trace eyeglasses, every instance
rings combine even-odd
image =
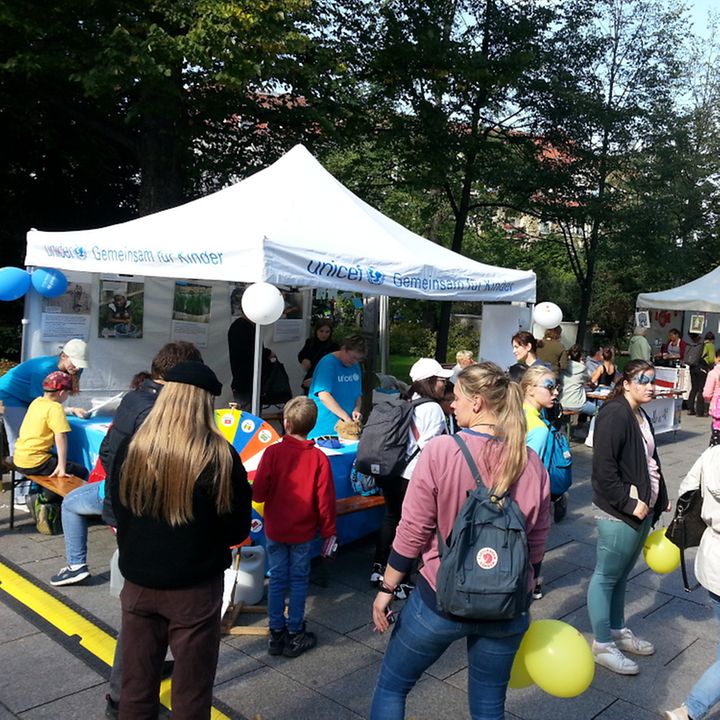
[[[643,373],[633,378],[633,381],[640,385],[644,385],[653,384],[656,382],[656,378],[654,375],[650,376]]]
[[[559,391],[558,385],[555,381],[547,379],[543,381],[535,387],[542,387],[550,392]]]

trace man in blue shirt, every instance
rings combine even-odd
[[[318,406],[318,417],[315,425],[308,437],[312,438],[336,433],[335,426],[338,420],[353,421],[361,419],[360,407],[362,398],[362,372],[359,362],[366,356],[366,344],[362,335],[352,335],[344,339],[340,349],[327,355],[320,360],[314,372],[308,395]]]
[[[43,379],[52,372],[58,370],[73,376],[74,391],[77,392],[77,380],[82,370],[88,366],[86,343],[79,339],[73,339],[65,343],[59,356],[43,356],[30,359],[11,369],[0,378],[0,399],[4,406],[4,419],[10,455],[14,453],[14,446],[19,430],[28,407],[34,399],[43,395]],[[77,408],[65,407],[66,414],[74,414],[84,418],[86,411]]]

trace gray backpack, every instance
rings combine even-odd
[[[403,401],[399,403],[379,402],[372,410],[364,427],[357,447],[356,466],[359,472],[381,479],[399,475],[403,472],[409,463],[420,451],[419,446],[411,456],[407,456],[408,434],[413,424],[414,411],[419,405],[434,401],[426,397],[410,401]]]
[[[470,492],[455,521],[450,536],[446,543],[438,531],[439,552],[441,561],[437,577],[436,597],[438,610],[471,620],[509,620],[528,610],[530,597],[528,588],[529,552],[524,518],[516,502],[506,493],[501,497],[494,496],[483,484],[478,468],[461,436],[457,433],[454,438],[468,463],[476,483],[476,488]]]

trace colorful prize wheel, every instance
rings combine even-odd
[[[252,484],[256,469],[266,448],[282,439],[270,424],[258,417],[247,412],[234,409],[220,409],[215,411],[216,422],[221,432],[237,451],[248,474],[248,480]],[[264,510],[263,503],[252,503],[251,537],[252,542],[265,546],[265,538],[263,518]]]

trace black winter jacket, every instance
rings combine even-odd
[[[154,404],[163,385],[147,378],[138,389],[128,393],[123,397],[117,409],[111,426],[101,444],[99,452],[99,456],[106,473],[106,483],[102,517],[107,524],[116,527],[117,525],[111,502],[111,490],[113,465],[117,452],[125,439],[131,438],[146,418]]]
[[[195,483],[193,494],[193,519],[186,524],[174,527],[162,520],[146,516],[137,516],[119,502],[119,477],[130,441],[126,439],[119,448],[112,475],[111,499],[117,520],[117,536],[119,551],[119,566],[124,578],[144,587],[160,589],[192,587],[221,574],[231,563],[230,547],[239,544],[248,536],[250,529],[252,496],[245,469],[235,449],[228,444],[233,459],[232,474],[232,509],[228,514],[218,515],[214,499],[214,468],[209,466],[204,469]]]
[[[645,450],[645,442],[639,425],[627,400],[621,396],[606,403],[599,412],[594,433],[592,478],[593,502],[600,509],[638,530],[642,522],[632,514],[639,499],[649,505],[652,491]],[[660,483],[657,501],[650,509],[653,526],[667,506],[668,495],[656,448],[653,456],[660,469]],[[649,424],[654,437],[654,430],[647,414],[641,409]]]

